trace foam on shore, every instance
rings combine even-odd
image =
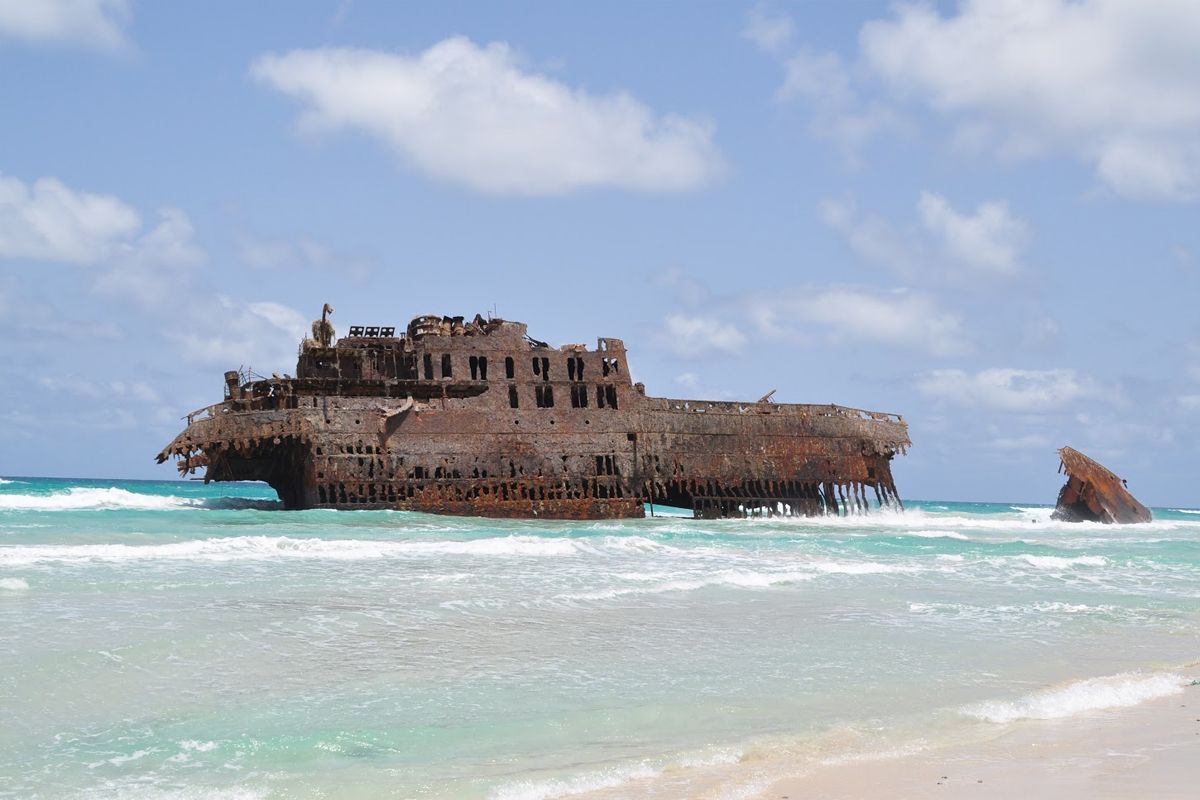
[[[1148,674],[1140,672],[1129,672],[1115,675],[1076,681],[1054,688],[1042,690],[1011,701],[994,700],[965,706],[962,710],[966,714],[988,722],[1003,724],[1025,719],[1061,719],[1104,709],[1133,706],[1154,699],[1182,692],[1188,680],[1179,674],[1171,673]]]

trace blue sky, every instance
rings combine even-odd
[[[181,427],[180,415],[220,398],[222,370],[248,364],[262,374],[292,372],[298,336],[327,301],[336,324],[404,324],[415,314],[496,311],[552,343],[625,338],[635,375],[655,395],[754,399],[775,387],[780,402],[833,402],[904,414],[915,445],[894,469],[905,497],[1052,502],[1060,483],[1054,449],[1068,443],[1110,464],[1149,504],[1198,505],[1194,462],[1200,410],[1200,8],[1189,0],[1023,0],[927,4],[853,3],[144,3],[115,0],[0,1],[0,475],[173,477],[151,457]]]

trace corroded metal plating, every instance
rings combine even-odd
[[[1151,521],[1152,513],[1127,490],[1125,481],[1091,458],[1070,447],[1063,447],[1058,451],[1060,456],[1060,472],[1066,472],[1067,481],[1059,493],[1056,508],[1052,515],[1054,519],[1068,521],[1089,521],[1107,523],[1142,523]]]
[[[160,463],[175,456],[182,474],[205,468],[205,481],[262,480],[274,487],[287,508],[399,508],[441,513],[513,517],[600,518],[644,516],[644,503],[690,508],[699,517],[844,514],[900,503],[890,470],[891,458],[910,444],[905,421],[899,416],[832,405],[776,404],[767,396],[756,402],[714,402],[647,397],[641,384],[631,383],[622,340],[600,337],[595,351],[577,343],[556,349],[528,336],[525,324],[497,319],[419,316],[398,336],[393,328],[357,326],[335,344],[324,314],[300,348],[296,375],[249,381],[237,372],[226,372],[226,399],[188,415],[188,426],[157,456]]]

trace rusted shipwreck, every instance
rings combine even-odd
[[[188,426],[156,457],[160,463],[174,456],[183,475],[204,469],[204,481],[264,481],[276,490],[285,508],[387,508],[502,517],[595,518],[642,517],[647,503],[691,509],[697,517],[846,514],[900,502],[890,468],[892,458],[910,444],[906,423],[900,416],[836,406],[773,403],[768,396],[754,402],[717,402],[647,397],[642,384],[631,382],[623,341],[601,337],[594,351],[576,343],[555,349],[528,336],[526,324],[498,319],[419,316],[400,334],[390,327],[350,327],[349,335],[335,341],[324,313],[300,348],[296,376],[250,379],[237,370],[225,373],[225,399],[187,415]]]
[[[1125,481],[1099,463],[1071,447],[1063,447],[1058,451],[1060,458],[1060,472],[1067,474],[1067,482],[1059,492],[1056,508],[1052,515],[1053,519],[1067,521],[1089,521],[1105,523],[1142,523],[1151,521],[1152,513],[1127,490]]]

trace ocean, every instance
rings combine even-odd
[[[910,501],[906,511],[845,518],[699,521],[664,511],[653,519],[597,522],[501,521],[376,511],[283,512],[262,485],[12,478],[0,481],[0,798],[395,798],[752,797],[773,779],[813,767],[989,737],[1030,720],[1071,719],[1183,691],[1200,671],[1200,510],[1154,508],[1155,522],[1135,527],[1056,523],[1047,506]]]

